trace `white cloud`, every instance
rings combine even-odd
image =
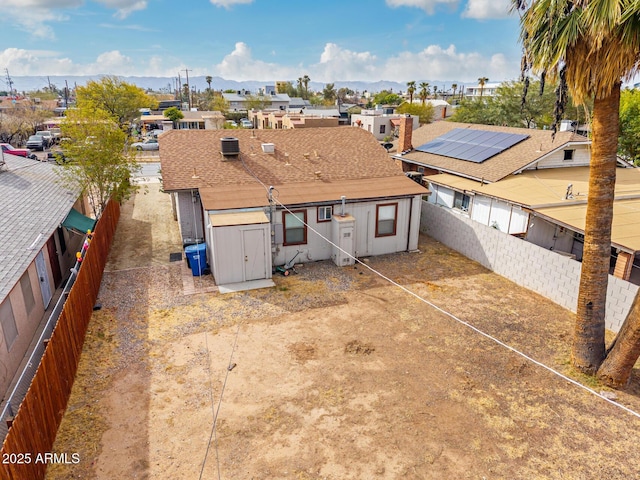
[[[359,80],[369,78],[376,73],[376,68],[377,58],[369,52],[356,52],[341,48],[337,45],[333,43],[327,43],[323,51],[320,56],[320,62],[309,66],[310,71],[313,79],[322,82],[331,82],[337,80]]]
[[[475,19],[498,19],[510,17],[509,9],[511,4],[510,0],[469,0],[461,16],[463,17]]]
[[[115,16],[118,18],[123,19],[133,12],[143,10],[147,8],[147,0],[99,0],[99,3],[101,3],[107,7],[112,8],[117,10]]]
[[[211,4],[218,7],[223,7],[228,9],[234,5],[239,4],[249,4],[253,2],[253,0],[210,0]]]
[[[508,60],[503,54],[499,53],[487,57],[475,52],[458,53],[454,44],[445,49],[438,45],[431,45],[418,53],[404,52],[387,60],[382,71],[378,72],[377,78],[392,79],[398,81],[404,81],[424,79],[453,79],[467,82],[476,80],[482,75],[496,81],[506,80],[515,78],[519,71],[519,63]]]
[[[0,51],[0,64],[10,70],[11,74],[16,76],[63,75],[86,75],[109,74],[123,76],[143,76],[174,77],[186,68],[190,68],[190,76],[213,75],[237,81],[252,80],[263,81],[294,80],[306,73],[317,82],[389,80],[400,82],[430,80],[455,80],[463,82],[475,82],[480,76],[487,76],[492,81],[515,79],[519,73],[519,59],[509,59],[499,52],[489,57],[476,52],[458,52],[454,44],[444,48],[438,45],[431,45],[419,52],[405,51],[384,60],[367,51],[357,52],[342,48],[335,43],[327,43],[319,55],[317,63],[292,65],[285,65],[254,58],[248,45],[239,41],[232,50],[219,63],[211,65],[186,65],[179,58],[160,53],[141,59],[135,59],[117,50],[103,52],[92,62],[79,64],[55,51],[11,48]]]
[[[241,81],[244,80],[271,80],[283,78],[293,78],[292,75],[298,76],[292,68],[272,63],[265,62],[261,60],[257,60],[252,57],[251,49],[243,42],[237,42],[233,51],[224,57],[220,63],[214,66],[215,74],[227,78]]]
[[[441,5],[448,6],[451,8],[456,8],[460,0],[386,0],[386,4],[391,7],[395,8],[400,7],[412,7],[419,8],[423,10],[428,14],[434,14],[436,7]]]

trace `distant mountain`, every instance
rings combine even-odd
[[[102,75],[92,76],[12,76],[14,87],[20,92],[28,92],[42,89],[50,84],[62,89],[67,85],[72,88],[76,85],[82,86],[91,80],[98,80]],[[407,87],[406,83],[382,80],[373,82],[357,81],[333,81],[336,89],[345,87],[361,93],[365,91],[372,92],[378,92],[384,90],[390,90],[394,92],[405,92]],[[125,81],[146,89],[171,92],[175,89],[177,77],[120,77]],[[255,92],[266,85],[275,85],[276,80],[266,82],[262,81],[236,81],[212,76],[211,88],[218,90],[246,90]],[[189,77],[189,86],[198,90],[205,90],[208,86],[205,76]],[[440,89],[449,89],[452,83],[457,83],[458,91],[463,84],[462,82],[448,81],[428,81],[431,87],[436,86]],[[309,85],[310,90],[317,91],[322,91],[326,83],[312,81]],[[186,78],[180,78],[181,84],[186,84]],[[289,80],[295,87],[298,80]],[[422,79],[415,82],[418,86]]]

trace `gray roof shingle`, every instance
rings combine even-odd
[[[0,196],[3,205],[0,211],[0,251],[0,304],[4,300],[50,237],[64,219],[79,196],[59,184],[55,171],[58,167],[53,164],[5,154],[6,165],[0,172]]]

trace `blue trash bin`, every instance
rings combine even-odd
[[[185,254],[187,257],[189,265],[192,271],[193,276],[201,276],[207,268],[206,253],[206,244],[197,244],[185,247]]]

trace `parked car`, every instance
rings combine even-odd
[[[34,159],[38,157],[27,148],[17,148],[7,143],[0,143],[1,148],[3,153]]]
[[[131,148],[135,149],[139,151],[148,151],[159,150],[159,145],[157,139],[149,139],[143,142],[136,142],[131,144]]]
[[[243,119],[242,121],[241,119],[241,124],[242,128],[253,128],[253,126],[252,122],[247,119]]]
[[[146,133],[146,137],[151,138],[156,138],[165,131],[161,129],[153,129],[155,130],[150,130],[150,131]]]
[[[51,134],[53,138],[53,142],[54,144],[58,144],[60,142],[61,138],[61,129],[59,128],[53,127],[55,128],[49,128],[49,130],[48,130]]]
[[[43,137],[45,144],[45,148],[50,148],[54,143],[54,139],[53,135],[50,131],[46,130],[42,130],[44,131],[38,131],[37,130],[36,135]]]
[[[30,136],[26,144],[27,148],[30,149],[44,151],[46,147],[46,141],[44,137],[39,135],[34,135]]]

